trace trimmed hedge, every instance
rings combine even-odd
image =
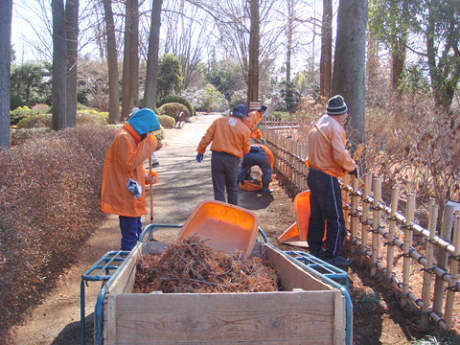
[[[176,123],[176,121],[173,117],[166,115],[159,115],[157,116],[160,123],[163,127],[167,129],[174,128]]]
[[[180,103],[186,106],[189,111],[190,115],[191,116],[192,116],[196,115],[195,111],[190,101],[184,97],[179,95],[170,95],[157,102],[156,107],[159,108],[164,104],[169,103]]]

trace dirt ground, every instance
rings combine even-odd
[[[156,153],[161,166],[154,169],[159,174],[159,182],[153,187],[153,224],[183,224],[198,203],[206,199],[214,199],[211,180],[209,147],[202,164],[197,163],[195,159],[197,145],[202,136],[217,115],[198,115],[193,123],[188,123],[181,129],[166,129],[166,137],[161,148]],[[60,277],[56,287],[31,313],[25,323],[13,329],[12,333],[15,345],[67,345],[80,344],[80,293],[81,275],[108,251],[118,250],[120,243],[120,234],[117,216],[109,216],[102,226],[96,229],[93,235],[81,249],[78,262]],[[420,337],[421,331],[418,326],[419,315],[414,311],[409,310],[404,313],[390,290],[373,278],[369,277],[368,271],[354,263],[348,270],[350,291],[354,304],[354,345],[401,344],[408,344],[411,339]],[[275,191],[270,195],[263,195],[259,193],[239,191],[239,205],[255,212],[259,217],[260,225],[271,243],[283,250],[291,250],[296,248],[278,244],[277,239],[295,220],[293,202],[277,182],[272,182],[271,187]],[[85,298],[86,344],[93,343],[94,304],[101,285],[96,282],[90,282],[86,288]],[[178,230],[154,233],[155,239],[166,242],[175,238]],[[143,217],[144,225],[149,223],[150,215]],[[150,210],[148,197],[147,209]]]

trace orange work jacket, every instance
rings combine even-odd
[[[259,112],[256,110],[254,111],[249,113],[244,122],[249,128],[252,132],[250,137],[256,139],[260,140],[262,138],[262,134],[259,129],[255,128],[256,124],[260,121],[262,117]]]
[[[233,116],[228,117],[223,117],[214,121],[208,129],[198,145],[197,152],[204,154],[208,145],[212,142],[211,151],[224,152],[240,158],[250,151],[250,136],[251,132],[248,127],[244,124],[242,120]]]
[[[101,208],[103,212],[130,217],[139,217],[147,213],[146,202],[145,184],[150,182],[150,178],[144,168],[143,163],[154,151],[157,145],[157,141],[153,133],[141,141],[140,136],[129,123],[125,123],[123,127],[118,133],[111,146],[106,157],[103,172],[103,177],[101,203]],[[134,197],[127,187],[129,177],[138,182],[142,187],[142,192],[140,197],[134,200]]]
[[[308,160],[310,167],[320,170],[334,177],[344,176],[347,172],[351,172],[356,168],[356,164],[345,147],[346,143],[346,133],[343,127],[333,117],[326,114],[321,117],[316,124],[319,128],[330,141],[332,145],[328,143],[321,133],[313,126],[309,132],[308,141]]]

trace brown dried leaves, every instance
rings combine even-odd
[[[165,293],[183,293],[187,292],[202,293],[256,292],[277,291],[278,281],[277,275],[270,263],[257,256],[252,256],[246,260],[241,251],[230,254],[214,251],[206,245],[204,240],[196,236],[186,237],[182,242],[172,243],[159,255],[151,254],[143,256],[138,259],[135,283],[132,293],[147,293],[160,290]]]

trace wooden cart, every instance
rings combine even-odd
[[[281,280],[282,291],[255,293],[164,293],[136,294],[131,293],[134,282],[138,257],[152,250],[161,251],[165,245],[159,242],[146,242],[135,247],[105,291],[102,312],[102,341],[103,345],[128,344],[259,344],[310,344],[314,345],[331,344],[351,344],[351,332],[349,319],[351,314],[349,302],[341,290],[308,272],[295,260],[276,248],[266,243],[256,242],[252,254],[260,254],[272,263]]]

